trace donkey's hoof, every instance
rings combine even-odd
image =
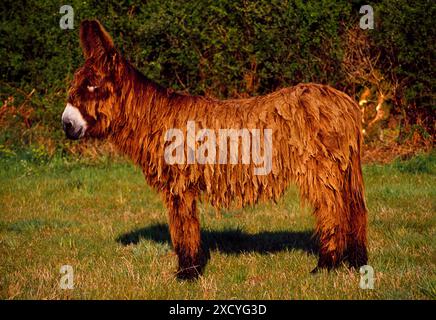
[[[186,280],[190,281],[198,279],[198,278],[200,274],[197,269],[198,268],[192,267],[187,268],[181,269],[177,271],[176,276],[179,280]]]
[[[315,274],[319,273],[320,269],[317,265],[312,271],[310,271],[311,274]]]
[[[359,270],[361,266],[367,265],[368,261],[368,256],[367,252],[366,247],[363,246],[349,253],[347,258],[350,268],[354,269]]]

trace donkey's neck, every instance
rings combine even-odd
[[[171,111],[171,101],[178,95],[162,87],[145,78],[141,73],[129,65],[122,84],[119,111],[119,115],[114,123],[113,131],[110,136],[110,140],[124,153],[127,155],[137,164],[149,160],[145,159],[150,156],[148,149],[152,139],[160,139],[163,130],[161,117]]]

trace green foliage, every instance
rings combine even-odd
[[[426,121],[427,128],[434,128],[434,113],[436,109],[435,97],[434,93],[436,88],[436,33],[433,18],[436,14],[436,3],[431,0],[421,0],[412,2],[400,0],[383,1],[376,7],[377,27],[372,33],[375,43],[382,54],[380,63],[384,66],[385,75],[397,80],[401,88],[406,104],[415,104],[419,110],[411,109],[408,115],[413,118],[416,114],[423,113],[429,117],[423,121]]]
[[[114,2],[91,0],[84,1],[74,0],[68,1],[75,11],[75,30],[62,30],[59,26],[61,3],[57,1],[27,0],[5,0],[1,2],[0,46],[1,96],[2,100],[13,94],[17,105],[27,101],[35,110],[32,116],[33,123],[47,128],[45,135],[61,140],[59,118],[65,103],[66,89],[75,69],[83,63],[78,34],[80,21],[86,18],[97,18],[103,23],[113,37],[118,48],[149,78],[163,85],[195,94],[208,94],[223,98],[228,97],[263,94],[282,87],[310,81],[330,84],[340,89],[349,90],[352,86],[348,81],[341,65],[345,47],[344,32],[360,20],[359,7],[367,2],[356,0],[352,1],[308,0],[269,1],[197,0],[184,1],[166,0],[126,0]],[[405,0],[385,0],[376,2],[376,30],[368,31],[376,50],[382,52],[379,69],[385,72],[384,76],[395,80],[404,88],[401,100],[405,108],[413,104],[430,111],[426,124],[431,124],[434,107],[434,87],[435,35],[432,21],[436,8],[433,1],[420,0],[410,4]],[[26,96],[33,88],[35,92],[30,98]],[[15,141],[19,137],[11,136],[8,141]]]
[[[436,152],[430,152],[432,153],[418,155],[407,161],[402,160],[398,160],[393,163],[394,168],[401,172],[418,174],[416,173],[426,173],[436,175]]]

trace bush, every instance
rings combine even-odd
[[[45,128],[44,133],[63,144],[59,118],[65,103],[66,89],[75,69],[83,63],[78,34],[80,20],[97,17],[111,33],[118,48],[149,78],[165,86],[195,94],[205,94],[223,98],[263,94],[287,86],[309,81],[329,84],[352,95],[358,94],[366,84],[350,83],[343,65],[343,55],[347,45],[343,34],[357,24],[360,18],[359,9],[366,1],[295,0],[291,1],[257,1],[209,0],[199,1],[151,0],[146,2],[139,0],[124,0],[111,3],[103,1],[68,1],[75,11],[75,30],[61,30],[59,26],[60,14],[60,3],[53,1],[33,0],[25,1],[3,0],[0,5],[2,16],[0,28],[0,44],[1,96],[3,101],[13,95],[17,106],[24,105],[32,108],[31,129],[36,125]],[[376,30],[368,31],[374,55],[381,53],[377,67],[385,78],[400,87],[394,98],[399,114],[406,113],[408,123],[422,125],[432,134],[434,129],[434,70],[435,52],[433,18],[436,9],[432,1],[416,1],[410,4],[405,0],[385,0],[376,2]],[[12,144],[4,129],[0,129],[0,143],[7,146]]]
[[[433,18],[436,14],[436,5],[434,1],[428,0],[422,0],[410,2],[401,0],[381,1],[377,8],[377,30],[373,32],[373,37],[377,47],[381,54],[380,64],[383,68],[385,76],[389,78],[399,86],[397,99],[399,108],[404,109],[407,114],[407,120],[412,124],[416,124],[422,121],[422,125],[434,136],[434,115],[436,111],[436,106],[434,93],[436,88],[436,70],[435,66],[436,56],[436,35]]]
[[[407,173],[419,174],[424,173],[436,175],[436,153],[432,152],[428,154],[420,154],[408,160],[403,160],[397,159],[393,164],[394,168],[398,169],[400,172]]]

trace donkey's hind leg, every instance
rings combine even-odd
[[[300,188],[302,197],[309,201],[314,207],[314,213],[316,220],[316,235],[319,241],[319,258],[317,266],[312,272],[316,272],[320,269],[325,269],[329,270],[337,267],[343,260],[347,244],[347,236],[349,227],[348,210],[345,208],[342,195],[340,191],[340,182],[334,180],[335,174],[330,171],[331,177],[327,183],[325,177],[321,178],[314,175],[308,175],[313,180],[300,183]]]
[[[313,271],[314,273],[320,269],[325,269],[330,270],[339,266],[343,259],[346,248],[347,234],[347,226],[346,221],[343,220],[341,216],[343,212],[340,207],[340,204],[336,203],[326,202],[315,207],[315,214],[317,222],[316,233],[319,240],[319,258],[317,266]]]
[[[350,230],[348,235],[347,246],[346,259],[349,263],[350,267],[357,268],[367,264],[368,259],[367,246],[367,211],[364,198],[363,180],[359,156],[353,153],[352,157],[353,161],[351,166],[347,170],[345,174],[345,182],[343,190],[343,195],[344,203],[348,205],[349,210]]]

